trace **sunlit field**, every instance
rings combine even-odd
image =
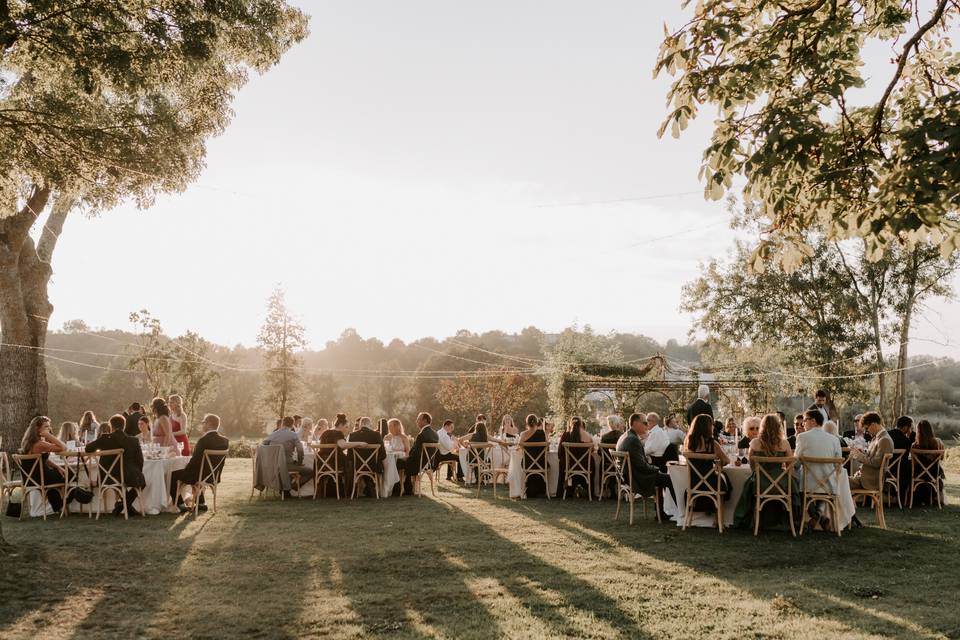
[[[165,515],[126,522],[118,518],[14,521],[5,518],[4,532],[16,551],[0,560],[4,569],[0,590],[0,638],[226,637],[557,638],[698,638],[960,637],[960,619],[954,605],[960,597],[960,474],[954,457],[948,479],[946,509],[889,510],[887,531],[875,528],[872,514],[860,509],[866,528],[836,536],[818,533],[793,540],[788,533],[731,531],[720,536],[715,529],[682,530],[653,520],[615,521],[613,502],[543,500],[513,501],[484,490],[482,497],[443,481],[437,497],[345,501],[249,499],[250,460],[229,459],[218,513],[198,517]]]

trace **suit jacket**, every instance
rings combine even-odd
[[[407,462],[407,471],[408,475],[416,475],[421,469],[420,462],[421,452],[423,448],[422,445],[426,443],[431,443],[436,444],[439,440],[438,434],[431,425],[426,425],[417,436],[411,449]]]
[[[898,429],[894,428],[887,432],[893,443],[894,449],[905,449],[908,453],[913,445],[913,440]]]
[[[839,439],[832,434],[826,432],[821,428],[814,428],[796,435],[795,454],[797,458],[801,456],[827,458],[842,458],[842,453]],[[829,485],[832,492],[837,493],[836,476],[831,473],[836,469],[832,465],[822,464],[810,464],[808,468],[812,477],[804,477],[804,485],[809,492],[817,489],[818,480],[829,480]]]
[[[86,445],[86,452],[102,451],[121,448],[124,452],[123,457],[123,467],[124,481],[127,486],[141,488],[145,487],[145,479],[143,473],[143,458],[141,446],[139,440],[120,431],[115,431],[111,433],[100,435],[97,439]],[[104,456],[99,463],[102,467],[109,468],[115,456]]]
[[[126,435],[134,437],[140,435],[139,420],[144,415],[140,412],[135,412],[131,414],[124,413],[125,421],[125,426],[124,431]]]
[[[632,481],[632,488],[634,492],[647,496],[653,495],[656,487],[656,480],[659,469],[647,461],[642,441],[631,428],[623,434],[617,444],[617,451],[628,453],[631,465]]]
[[[190,460],[184,470],[185,478],[181,479],[185,482],[197,482],[199,479],[205,451],[210,450],[227,450],[229,447],[229,440],[217,431],[208,431],[197,441]],[[216,463],[216,459],[211,461]]]
[[[686,414],[687,425],[691,425],[696,415],[705,414],[714,417],[712,406],[707,402],[702,399],[698,398],[688,407]]]
[[[380,445],[375,462],[374,467],[377,472],[382,472],[382,464],[385,454],[382,437],[380,433],[369,428],[365,427],[351,433],[349,433],[348,442],[363,442],[367,444]]]
[[[612,429],[605,433],[600,439],[600,444],[617,444],[620,438],[624,432],[618,429]]]
[[[880,488],[882,480],[879,474],[883,456],[893,452],[894,444],[889,434],[881,429],[868,446],[866,454],[862,461],[860,473],[861,483],[864,489],[876,490]]]

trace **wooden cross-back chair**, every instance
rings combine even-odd
[[[841,536],[841,528],[838,520],[839,508],[839,497],[835,490],[831,488],[831,477],[835,487],[839,487],[841,479],[841,471],[843,467],[843,458],[826,458],[802,456],[800,460],[803,476],[803,501],[801,515],[805,518],[810,505],[821,503],[830,506],[832,520],[837,530],[838,537]],[[818,466],[831,466],[832,470],[825,473],[820,470]],[[800,536],[805,531],[801,523]],[[807,489],[812,483],[813,489]]]
[[[23,482],[19,480],[13,480],[10,468],[9,460],[6,452],[0,451],[0,517],[5,511],[4,497],[10,498],[15,491],[23,488]],[[26,505],[21,505],[21,512]]]
[[[314,499],[317,499],[321,492],[323,479],[331,479],[335,487],[335,494],[338,500],[340,499],[340,479],[344,472],[339,468],[340,450],[338,444],[325,444],[321,445],[311,445],[315,455],[314,460]]]
[[[877,522],[883,529],[886,529],[885,518],[883,503],[883,497],[886,491],[886,479],[888,476],[890,464],[894,454],[889,453],[882,456],[878,477],[884,479],[879,488],[873,489],[859,488],[850,490],[855,502],[859,498],[870,499],[873,503],[875,510]]]
[[[353,484],[350,498],[355,500],[359,483],[362,478],[368,478],[373,482],[374,486],[375,498],[380,499],[381,472],[377,470],[377,457],[382,445],[374,444],[366,444],[351,449],[350,451],[353,456]]]
[[[616,444],[610,443],[599,443],[600,465],[601,465],[600,482],[597,492],[599,502],[603,497],[603,493],[607,486],[608,481],[612,479],[616,481],[618,473],[616,460],[612,454],[616,452]]]
[[[414,478],[412,479],[415,484],[414,490],[417,495],[422,497],[422,493],[420,485],[423,475],[426,474],[430,482],[432,495],[436,497],[436,477],[438,465],[438,459],[440,455],[440,447],[439,443],[422,443],[421,447],[419,465],[419,470]]]
[[[252,463],[252,472],[250,500],[252,501],[256,488],[258,473],[258,466],[257,457],[259,445],[254,444],[250,447]],[[262,496],[262,491],[260,495]]]
[[[562,444],[565,466],[563,482],[563,499],[566,498],[567,489],[575,477],[583,477],[587,486],[588,500],[592,500],[592,456],[594,445],[590,443],[571,443],[567,442]]]
[[[754,475],[755,487],[754,526],[754,535],[758,536],[762,509],[766,504],[777,503],[782,504],[788,513],[791,533],[795,538],[796,532],[793,514],[792,490],[793,472],[795,457],[774,457],[754,456],[751,460]]]
[[[917,488],[925,485],[931,487],[931,493],[939,509],[942,509],[942,496],[940,484],[940,476],[941,464],[945,453],[944,449],[932,450],[912,449],[910,458],[911,462],[912,476],[910,490],[909,508],[913,509],[914,495]]]
[[[683,454],[687,460],[688,484],[683,529],[685,530],[692,520],[695,502],[700,497],[711,501],[716,509],[718,529],[719,533],[723,534],[724,506],[723,494],[722,461],[714,453],[696,453],[688,451]],[[708,470],[702,471],[697,461],[710,462]]]
[[[46,518],[47,492],[54,490],[59,490],[63,496],[66,490],[65,482],[47,484],[44,471],[46,466],[43,460],[43,454],[14,454],[13,459],[21,474],[22,479],[23,499],[21,510],[21,520],[29,510],[28,492],[36,490],[40,494],[44,521]],[[68,501],[64,500],[59,517],[63,517]]]
[[[548,475],[546,457],[549,445],[545,442],[523,442],[518,445],[521,456],[522,479],[521,494],[521,499],[526,499],[527,489],[527,482],[530,477],[542,477],[546,490],[547,499],[550,499],[550,489],[548,479]]]
[[[89,454],[82,451],[67,451],[57,454],[63,459],[64,463],[62,467],[65,487],[64,496],[64,503],[69,502],[70,494],[81,491],[81,476],[86,475],[90,488],[94,489],[97,476],[92,474],[87,465],[91,462],[96,462],[97,457],[96,453]],[[80,513],[84,512],[84,505],[80,502]],[[88,513],[88,517],[92,517],[92,508]],[[65,516],[69,514],[69,509],[65,509]],[[98,511],[103,505],[98,502]],[[70,464],[72,459],[75,464]]]
[[[98,520],[103,509],[105,494],[116,492],[123,506],[124,520],[128,519],[129,506],[127,500],[127,490],[123,465],[124,449],[95,451],[90,457],[96,460],[97,470],[96,498],[97,502],[97,518]],[[136,488],[137,495],[143,505],[142,489]],[[141,516],[146,516],[141,509]]]
[[[217,503],[217,491],[222,472],[229,450],[205,450],[203,456],[198,480],[194,483],[186,483],[178,480],[174,504],[180,504],[182,489],[190,485],[193,496],[193,514],[198,515],[200,499],[205,493],[209,489],[213,497],[212,513],[216,513]]]
[[[467,446],[467,467],[466,474],[468,477],[472,475],[477,488],[476,496],[480,497],[481,486],[485,477],[492,483],[494,471],[492,462],[490,458],[490,452],[495,444],[488,442],[469,442]]]
[[[852,466],[850,455],[851,447],[841,447],[841,453],[843,460],[843,466],[847,471],[849,476],[852,477],[854,473]]]
[[[496,448],[491,448],[488,454],[491,463],[492,471],[492,479],[494,499],[497,497],[497,489],[498,481],[502,478],[504,482],[509,482],[509,467],[511,456],[509,445],[500,443],[496,443]],[[493,451],[498,451],[500,463],[498,466],[494,458]],[[521,461],[522,459],[522,450],[521,452]]]
[[[888,505],[892,506],[892,496],[895,495],[897,504],[899,508],[903,509],[900,487],[904,459],[907,453],[907,449],[894,449],[890,455],[891,457],[884,471],[881,475],[883,479],[883,493],[888,501]],[[907,497],[903,496],[903,501]]]

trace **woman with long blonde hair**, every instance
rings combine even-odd
[[[177,441],[173,433],[171,421],[169,416],[170,410],[163,398],[157,397],[151,402],[151,409],[154,419],[152,430],[152,436],[153,442],[158,444],[162,447],[177,447]]]
[[[183,400],[180,395],[174,394],[168,397],[167,404],[169,408],[169,418],[173,435],[175,439],[178,443],[182,443],[183,447],[181,456],[191,456],[189,440],[187,433],[189,428],[188,418],[183,409]]]
[[[99,424],[95,415],[93,412],[88,410],[84,412],[79,422],[79,434],[82,440],[86,442],[91,442],[97,438],[99,430]]]

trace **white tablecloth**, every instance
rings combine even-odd
[[[397,462],[402,454],[397,452],[387,451],[383,461],[383,470],[381,477],[380,497],[385,498],[391,496],[394,485],[400,481],[400,477]],[[315,484],[312,480],[308,483],[303,485],[297,495],[301,497],[312,497],[316,491]],[[314,469],[315,454],[314,449],[310,449],[304,452],[303,464]]]
[[[668,472],[680,505],[675,504],[668,491],[663,494],[663,509],[679,526],[683,526],[686,504],[686,493],[689,488],[689,478],[687,466],[683,464],[668,464]],[[724,505],[724,527],[732,526],[736,507],[741,497],[744,487],[752,472],[750,467],[746,465],[740,467],[729,465],[723,469],[731,485],[731,495]],[[840,528],[848,527],[856,511],[850,489],[847,471],[843,469],[841,474],[838,492],[840,512],[838,516]],[[701,527],[715,527],[713,515],[694,512],[690,525]],[[802,482],[795,473],[794,482],[800,482],[799,487],[802,492]]]
[[[185,468],[191,458],[183,456],[159,460],[145,460],[143,469],[146,485],[141,494],[146,508],[141,503],[140,499],[136,500],[134,506],[137,510],[150,515],[157,515],[171,504],[169,493],[170,476],[173,471]],[[117,496],[116,492],[106,492],[102,505],[97,505],[96,499],[89,505],[83,505],[73,500],[68,507],[70,513],[78,513],[82,512],[105,513],[112,512]],[[31,491],[28,495],[30,517],[42,517],[45,509],[49,517],[53,512],[48,503],[41,504],[39,492]],[[81,470],[80,486],[87,487],[90,477],[96,479],[97,471],[95,463],[91,460],[84,465],[86,471]]]
[[[506,468],[508,464],[506,451],[500,445],[494,444],[488,451],[492,469],[502,468]],[[468,447],[461,447],[458,452],[460,467],[464,474],[465,481],[468,485],[474,482],[472,469],[468,467]],[[498,483],[506,482],[502,475],[498,479]]]

